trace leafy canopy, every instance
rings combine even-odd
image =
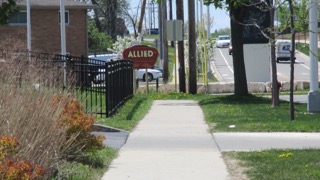
[[[0,7],[0,24],[6,24],[8,23],[8,19],[9,19],[14,16],[18,11],[19,13],[19,9],[16,5],[16,4],[15,0],[8,0],[4,2],[3,1]]]

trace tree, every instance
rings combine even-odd
[[[14,16],[18,11],[19,13],[19,9],[16,5],[16,4],[15,0],[9,0],[2,2],[2,3],[0,7],[0,25],[2,24],[6,24],[8,23],[8,19],[9,19]]]
[[[226,5],[227,5],[229,10],[231,22],[231,32],[232,40],[233,48],[234,46],[232,57],[233,55],[234,75],[234,87],[235,87],[234,91],[235,95],[247,96],[249,93],[248,94],[248,89],[246,75],[244,59],[243,46],[243,28],[245,13],[247,11],[247,7],[251,4],[247,1],[241,1],[229,0],[231,1],[226,1]],[[223,1],[217,0],[204,0],[205,4],[208,5],[213,3],[214,4],[216,8],[222,8],[223,4],[222,5]]]
[[[105,32],[114,40],[116,40],[117,35],[119,35],[118,27],[117,24],[121,23],[125,14],[125,10],[128,9],[129,4],[128,4],[126,0],[117,0],[119,1],[113,0],[91,0],[92,4],[96,5],[98,7],[93,10],[94,11],[94,15],[95,25],[98,29],[101,32]],[[122,31],[122,33],[126,33],[126,29],[125,31]]]
[[[280,102],[279,95],[278,86],[277,69],[275,53],[275,36],[274,19],[274,15],[275,9],[274,5],[273,0],[270,0],[270,33],[271,51],[271,62],[272,80],[272,87],[275,87],[273,88],[272,89],[272,107],[276,107],[279,106]]]
[[[93,21],[89,21],[88,24],[88,40],[89,52],[93,53],[102,52],[107,52],[109,47],[110,49],[112,45],[112,40],[110,36],[103,32],[100,32],[97,27],[96,28]]]
[[[294,74],[295,50],[295,30],[294,19],[293,2],[292,0],[288,0],[290,12],[290,21],[291,37],[292,49],[291,47],[290,70],[290,114],[291,120],[294,120],[294,102],[293,98],[294,80]]]
[[[141,11],[140,18],[138,26],[138,33],[140,33],[141,35],[142,30],[142,26],[145,13],[146,1],[147,0],[143,0],[142,2]]]

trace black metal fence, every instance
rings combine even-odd
[[[85,106],[87,112],[93,114],[109,117],[115,114],[118,108],[122,106],[124,102],[133,96],[133,64],[130,60],[105,61],[97,60],[84,57],[78,57],[59,55],[54,55],[42,53],[15,52],[15,56],[19,55],[18,59],[22,59],[30,65],[23,67],[32,67],[33,69],[45,70],[45,75],[41,75],[38,81],[41,85],[57,88],[63,88],[76,94],[78,98]],[[0,51],[0,56],[3,59],[13,58],[13,54],[6,54]]]

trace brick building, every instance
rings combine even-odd
[[[57,54],[61,53],[60,26],[60,0],[30,0],[31,13],[31,43],[32,51],[43,52]],[[66,48],[67,52],[75,56],[79,56],[83,55],[87,56],[88,52],[88,43],[87,20],[87,10],[94,7],[90,4],[86,4],[81,2],[77,2],[73,0],[65,0],[65,11],[66,33]],[[9,20],[9,25],[0,25],[0,39],[11,37],[17,38],[26,44],[27,35],[26,37],[27,21],[26,0],[24,0],[17,3],[17,6],[20,7],[20,12],[14,17]],[[6,45],[7,47],[13,44],[8,42]]]

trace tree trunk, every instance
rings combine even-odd
[[[291,36],[291,41],[292,45],[291,49],[290,68],[291,68],[290,73],[290,117],[293,122],[294,118],[294,100],[293,96],[294,84],[294,72],[295,54],[295,33],[293,8],[293,4],[292,0],[288,0],[289,4],[290,14],[290,18]]]
[[[271,0],[270,3],[270,25],[271,33],[270,31],[271,47],[271,59],[272,77],[272,107],[280,106],[279,105],[280,101],[279,100],[279,95],[278,86],[277,71],[277,67],[275,53],[275,37],[274,20],[274,14],[275,10],[273,4],[273,0]]]
[[[142,32],[141,34],[142,30],[143,19],[145,14],[146,0],[143,0],[142,3],[141,9],[141,13],[139,22],[138,27],[138,34],[139,32],[142,37]]]
[[[117,10],[117,1],[113,0],[107,0],[107,4],[108,4],[106,11],[107,16],[106,19],[106,26],[107,34],[110,35],[113,40],[116,40],[116,28]]]
[[[94,8],[94,13],[95,15],[94,19],[96,27],[99,31],[100,32],[102,32],[102,28],[99,18],[99,13],[97,8]],[[96,0],[92,0],[92,4],[97,5],[97,4]]]
[[[246,96],[249,94],[248,91],[245,66],[244,60],[243,43],[243,25],[239,23],[243,23],[244,18],[246,10],[245,6],[240,7],[236,8],[231,4],[228,6],[230,7],[231,25],[231,32],[232,42],[234,50],[232,54],[233,58],[234,74],[234,89],[235,95]]]
[[[185,93],[186,93],[186,87],[185,70],[184,52],[184,42],[182,41],[178,41],[178,53],[179,71],[179,91]],[[177,20],[182,20],[184,24],[184,15],[183,4],[183,0],[176,0],[176,8]],[[184,33],[184,29],[182,29],[183,35]]]
[[[195,5],[194,0],[188,0],[188,15],[189,23],[188,27],[189,45],[188,49],[189,53],[189,83],[188,85],[190,94],[197,94],[197,88],[196,69],[196,34],[195,25],[196,27],[195,18]]]
[[[161,2],[161,10],[162,14],[161,18],[162,24],[162,36],[163,54],[163,82],[166,84],[168,81],[169,74],[168,67],[168,48],[167,35],[166,28],[167,28],[166,24],[167,16],[167,12],[166,1],[164,0],[162,1]]]

